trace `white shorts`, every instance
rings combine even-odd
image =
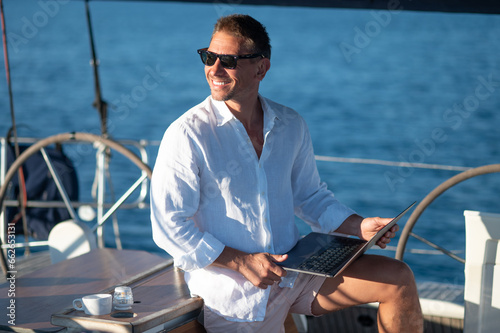
[[[203,324],[208,333],[226,333],[230,332],[239,333],[249,333],[254,332],[265,333],[269,332],[284,333],[284,322],[289,312],[298,314],[313,315],[311,310],[312,304],[319,290],[325,281],[325,277],[307,274],[299,274],[296,280],[293,288],[280,288],[278,284],[270,285],[271,291],[264,321],[250,322],[237,322],[229,321],[218,315],[205,307],[203,311]]]

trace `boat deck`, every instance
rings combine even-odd
[[[373,306],[365,305],[348,308],[334,313],[332,313],[318,318],[310,317],[307,318],[308,328],[308,333],[342,332],[347,333],[377,333],[377,308]],[[424,315],[424,333],[462,333],[464,325],[463,319],[452,318],[430,315]]]
[[[80,256],[53,264],[49,264],[32,272],[8,273],[16,277],[0,285],[0,306],[9,311],[8,315],[0,317],[0,330],[22,332],[53,332],[64,331],[68,332],[99,331],[141,333],[149,330],[158,331],[168,328],[173,329],[196,317],[203,303],[200,298],[190,296],[180,271],[173,268],[172,260],[143,251],[131,250],[120,250],[105,248],[93,250]],[[75,311],[72,306],[73,300],[89,294],[102,293],[112,293],[117,285],[129,285],[134,291],[134,304],[131,311],[114,311],[109,314],[97,316],[86,315],[83,311]],[[34,260],[44,261],[39,257],[33,256]],[[20,263],[15,268],[20,271]]]
[[[419,284],[419,291],[422,298],[425,317],[425,332],[434,333],[459,333],[463,332],[464,325],[463,316],[457,315],[441,314],[435,311],[437,307],[441,307],[445,304],[456,306],[460,313],[460,303],[463,303],[463,287],[454,285],[443,285],[432,283]],[[377,305],[370,304],[350,308],[317,318],[311,317],[307,317],[308,333],[343,332],[353,332],[366,333],[377,332],[376,317],[377,319]],[[20,276],[32,273],[41,268],[51,265],[50,259],[47,252],[37,252],[17,260],[16,265]],[[0,276],[0,284],[6,282],[5,276]],[[430,301],[430,304],[424,305]]]
[[[51,264],[51,260],[48,251],[44,251],[42,252],[36,252],[32,253],[27,256],[20,257],[16,261],[16,269],[19,276],[25,275],[47,266]],[[6,277],[2,274],[0,274],[0,284],[6,283]]]

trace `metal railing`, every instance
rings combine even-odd
[[[84,133],[77,133],[72,135],[68,133],[60,139],[56,137],[57,144],[71,145],[80,144],[91,145],[96,154],[95,177],[95,199],[84,201],[70,201],[48,156],[45,151],[45,147],[40,147],[39,151],[42,155],[63,200],[55,201],[27,200],[25,204],[26,208],[66,208],[73,219],[80,219],[74,210],[84,206],[97,210],[96,221],[93,231],[97,231],[98,243],[102,248],[103,244],[102,225],[113,215],[117,209],[142,209],[150,207],[146,201],[149,187],[146,179],[151,172],[148,166],[149,158],[146,147],[159,144],[157,142],[126,140],[115,141]],[[108,150],[110,142],[121,150],[125,151],[129,155],[133,154],[138,160],[133,163],[140,164],[141,176],[116,202],[107,202],[106,198],[110,191],[106,186],[107,182],[106,175],[109,171],[107,163],[110,155]],[[4,196],[0,211],[0,237],[3,249],[13,246],[7,243],[7,227],[9,222],[4,207],[19,207],[19,201]],[[0,186],[6,185],[6,175],[10,170],[7,165],[8,147],[9,142],[6,138],[0,137]],[[16,242],[14,246],[18,248],[26,248],[49,245],[47,241],[26,240],[22,242]],[[32,146],[42,140],[34,138],[18,138],[19,144]],[[136,197],[125,202],[137,188],[138,192]],[[138,152],[136,154],[126,147],[133,149]],[[115,228],[115,238],[119,236]]]

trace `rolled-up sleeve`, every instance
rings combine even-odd
[[[200,199],[199,154],[197,148],[191,139],[187,130],[180,124],[174,122],[166,131],[160,146],[151,181],[150,197],[151,203],[151,216],[153,239],[158,246],[163,249],[173,257],[176,266],[186,271],[190,271],[208,266],[218,257],[224,248],[223,244],[210,233],[201,231],[192,219],[198,210]]]

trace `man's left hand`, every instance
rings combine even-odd
[[[362,220],[360,227],[360,233],[361,233],[360,237],[365,240],[369,240],[380,230],[393,219],[389,218],[370,217],[372,218],[366,218]],[[394,225],[391,229],[384,234],[376,243],[380,248],[385,248],[388,243],[390,242],[391,238],[395,237],[396,233],[399,229],[399,225]]]

